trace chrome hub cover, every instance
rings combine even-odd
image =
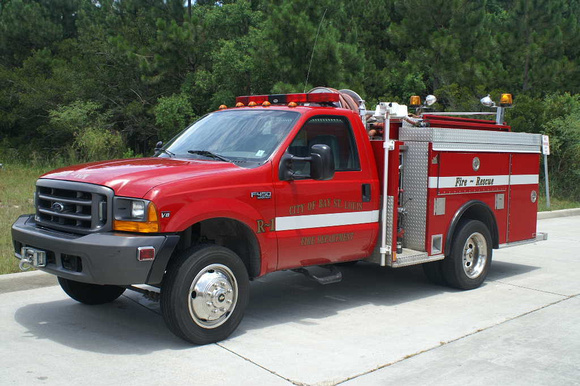
[[[480,232],[473,232],[467,239],[464,245],[462,258],[463,262],[463,268],[466,275],[471,279],[476,278],[481,275],[485,267],[487,260],[487,243],[485,238]]]
[[[199,272],[194,279],[190,288],[189,299],[189,308],[190,314],[197,325],[206,328],[216,328],[226,321],[235,307],[237,300],[237,293],[238,289],[237,282],[232,272],[227,266],[220,264],[211,264]]]

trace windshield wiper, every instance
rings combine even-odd
[[[218,154],[216,154],[206,150],[188,150],[188,153],[191,154],[200,155],[220,160],[226,162],[232,162],[232,160],[230,160]]]
[[[165,154],[169,155],[170,158],[175,156],[175,153],[171,152],[162,147],[163,143],[164,142],[160,141],[159,142],[158,141],[154,150],[157,154],[156,155],[161,152],[165,153]]]
[[[156,151],[162,152],[166,154],[171,158],[175,156],[175,153],[173,153],[163,148],[158,148],[160,149],[156,149]]]

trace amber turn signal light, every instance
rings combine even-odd
[[[156,233],[160,231],[160,226],[158,220],[157,212],[154,203],[149,203],[147,214],[147,221],[134,221],[118,220],[114,220],[113,229],[117,231],[122,231],[142,233]]]

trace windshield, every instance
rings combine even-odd
[[[166,152],[159,155],[161,157],[199,158],[217,160],[224,162],[245,163],[259,164],[267,160],[272,153],[288,134],[299,116],[297,112],[271,110],[267,111],[262,109],[254,111],[246,110],[230,110],[215,112],[203,117],[170,141],[165,148]]]

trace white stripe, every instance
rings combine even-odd
[[[535,174],[531,174],[533,175],[512,175],[510,181],[511,185],[519,185],[534,184],[538,184],[539,182],[539,175]]]
[[[378,222],[379,218],[379,210],[374,210],[372,211],[356,212],[336,213],[312,215],[291,216],[283,217],[277,217],[276,219],[275,227],[276,231],[296,230],[301,229],[315,228],[336,226],[362,224],[367,223]]]
[[[447,188],[484,187],[489,186],[517,185],[532,184],[537,184],[539,180],[539,175],[483,175],[481,176],[460,176],[438,177],[429,177],[428,186],[430,188],[438,188],[442,189]]]

